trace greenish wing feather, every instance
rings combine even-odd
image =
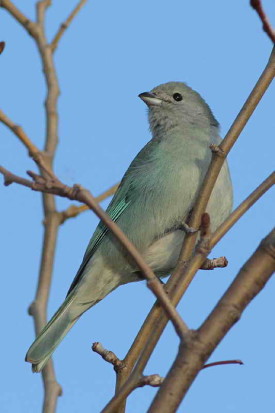
[[[68,295],[78,283],[82,277],[83,271],[88,262],[91,258],[108,232],[109,230],[101,220],[94,234],[89,243],[87,248],[81,265],[73,281],[67,294]],[[117,203],[116,204],[117,195],[113,200],[109,206],[107,211],[112,220],[116,222],[117,220],[128,206],[130,203],[129,198],[126,193],[126,196]]]
[[[112,220],[116,222],[121,215],[130,204],[138,195],[138,191],[134,182],[134,178],[137,174],[137,169],[150,162],[153,151],[156,146],[158,146],[160,141],[156,139],[151,139],[141,150],[132,162],[125,174],[118,189],[106,211],[108,213]],[[68,293],[69,294],[78,283],[82,277],[85,267],[99,246],[109,230],[102,222],[100,222],[88,246],[84,256],[83,261],[72,283]]]

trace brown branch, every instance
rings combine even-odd
[[[53,212],[47,214],[46,218],[45,227],[43,238],[43,244],[37,288],[34,300],[29,308],[29,314],[33,317],[36,335],[38,335],[41,330],[47,322],[47,307],[51,283],[52,279],[54,259],[55,255],[57,238],[60,221],[59,213]],[[56,380],[52,359],[42,371],[42,375],[44,387],[44,392],[43,413],[52,413],[56,411],[57,399],[62,393],[62,389]]]
[[[29,33],[34,38],[40,54],[47,87],[47,95],[45,104],[46,108],[46,126],[45,147],[45,151],[38,151],[24,132],[22,128],[18,127],[5,119],[6,123],[29,150],[30,154],[39,166],[41,174],[49,179],[53,177],[52,164],[58,139],[58,135],[57,130],[58,126],[57,103],[59,92],[58,82],[54,65],[52,53],[47,41],[44,28],[45,11],[52,1],[48,0],[44,0],[37,2],[36,8],[37,12],[37,22],[30,21],[19,9],[18,10],[10,0],[2,0],[1,6],[7,10]],[[60,216],[56,209],[55,200],[53,195],[49,193],[43,193],[42,197],[44,212],[44,220],[45,226],[43,246],[37,289],[34,301],[30,307],[30,312],[33,316],[36,334],[40,332],[47,320],[46,316],[48,299],[51,283],[56,240],[60,221]],[[44,398],[43,413],[54,413],[56,409],[57,399],[61,393],[61,389],[56,379],[52,361],[43,369],[42,373],[44,388]],[[9,183],[8,177],[5,184]]]
[[[152,291],[165,311],[168,317],[172,322],[177,333],[182,340],[187,336],[189,330],[175,308],[164,290],[162,285],[151,269],[146,263],[134,245],[129,240],[123,232],[102,209],[97,203],[91,193],[79,185],[74,185],[73,187],[69,187],[63,184],[58,178],[52,179],[46,178],[28,170],[28,175],[32,177],[33,181],[30,181],[13,174],[2,167],[0,167],[0,171],[4,176],[6,186],[14,182],[22,185],[37,191],[61,196],[87,204],[111,231],[117,240],[121,243],[142,273],[146,279],[148,288]]]
[[[262,0],[250,0],[250,4],[252,8],[256,11],[262,23],[264,32],[266,32],[266,33],[273,43],[275,43],[275,31],[272,27],[267,16],[264,11],[261,1]]]
[[[60,212],[61,216],[61,223],[64,223],[67,219],[72,218],[77,216],[81,213],[91,209],[86,205],[77,206],[75,205],[71,205],[65,210]],[[103,192],[103,193],[96,197],[95,196],[95,201],[99,203],[100,202],[113,195],[116,191],[119,185],[120,184],[115,184],[107,190]]]
[[[130,389],[134,388],[137,381],[145,367],[161,334],[167,323],[167,319],[162,313],[161,307],[156,303],[147,317],[142,327],[124,360],[125,365],[124,369],[118,372],[117,379],[117,384],[116,394],[106,406],[101,413],[121,412],[124,407],[123,403]],[[209,240],[209,252],[216,244],[229,230],[262,195],[275,184],[275,173],[272,173],[269,177],[244,200],[230,215],[224,222],[211,236]],[[197,271],[198,268],[202,265],[205,260],[207,249],[204,253],[200,252],[195,254],[191,260],[187,268],[187,276],[183,281],[172,293],[171,298],[174,305],[177,305],[182,295],[186,290]],[[123,406],[118,410],[118,406]]]
[[[106,361],[114,366],[115,370],[118,370],[123,368],[124,367],[124,363],[111,351],[105,349],[100,342],[94,342],[92,346],[92,350],[98,354]]]
[[[66,21],[61,24],[59,29],[54,38],[52,41],[51,46],[52,51],[53,53],[56,49],[61,38],[65,31],[69,26],[75,17],[88,0],[80,0],[76,6],[66,20]]]
[[[39,149],[35,146],[31,140],[27,135],[21,126],[16,124],[9,118],[5,115],[3,111],[0,110],[0,121],[4,124],[16,135],[26,148],[32,158],[36,156],[40,153]]]
[[[37,35],[37,24],[32,21],[23,14],[10,0],[1,0],[0,7],[1,7],[7,10],[27,31],[31,36],[35,38]]]
[[[37,23],[43,30],[44,32],[44,23],[46,10],[51,4],[51,0],[39,0],[41,1],[37,1],[36,8]]]
[[[223,338],[231,328],[240,318],[244,310],[256,295],[262,290],[266,283],[275,271],[275,230],[273,230],[260,244],[255,252],[242,268],[230,286],[206,320],[194,334],[187,346],[180,345],[179,352],[168,374],[147,413],[157,413],[175,412],[184,396],[206,361]]]

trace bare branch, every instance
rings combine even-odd
[[[37,22],[39,26],[43,29],[44,29],[44,25],[45,15],[46,10],[51,4],[51,0],[41,0],[37,2],[36,6]]]
[[[104,360],[113,365],[116,371],[123,368],[124,367],[124,363],[111,351],[105,349],[100,342],[94,342],[92,346],[92,350],[100,355]]]
[[[162,285],[151,269],[146,263],[134,245],[130,242],[126,236],[97,203],[91,193],[79,185],[74,185],[73,187],[69,187],[63,184],[58,178],[52,179],[46,178],[28,170],[28,175],[32,177],[33,181],[29,181],[11,173],[1,166],[0,171],[4,176],[6,186],[14,182],[30,188],[33,190],[57,195],[81,202],[87,204],[112,232],[117,239],[127,251],[137,266],[141,271],[146,279],[148,288],[154,293],[163,307],[168,317],[172,322],[177,333],[181,339],[187,337],[189,330],[175,308],[171,303]]]
[[[32,21],[23,14],[10,0],[2,0],[0,4],[0,8],[1,7],[5,9],[23,26],[31,36],[35,38],[37,35],[37,27],[36,23]]]
[[[76,6],[68,17],[66,21],[60,25],[60,27],[53,40],[52,39],[51,47],[53,53],[56,49],[61,38],[65,31],[69,26],[75,17],[88,0],[80,0]]]
[[[263,27],[263,29],[266,33],[273,43],[275,43],[275,31],[272,27],[267,16],[264,11],[261,1],[262,0],[250,0],[250,4],[252,8],[256,11],[262,23]]]
[[[29,138],[25,132],[22,127],[16,124],[9,118],[5,115],[3,111],[0,110],[0,122],[1,122],[7,126],[19,139],[27,149],[31,157],[35,157],[40,151],[39,150],[33,143],[30,138]]]
[[[64,223],[67,219],[72,218],[77,216],[81,213],[91,209],[86,205],[77,206],[75,205],[71,205],[65,210],[60,212],[61,216],[61,223]],[[119,185],[120,184],[116,184],[112,186],[112,187],[105,191],[101,194],[99,196],[95,197],[95,201],[99,203],[100,202],[113,195],[116,191]]]
[[[112,351],[107,350],[103,347],[101,343],[97,342],[95,342],[92,346],[92,350],[100,355],[104,360],[113,365],[116,372],[124,368],[125,366],[123,361],[119,359],[118,358]],[[164,379],[157,374],[147,376],[143,376],[138,380],[136,384],[136,388],[146,386],[144,385],[149,385],[153,387],[158,387],[160,386]],[[225,364],[227,362],[220,362]]]
[[[239,319],[243,311],[257,294],[262,290],[266,283],[275,271],[275,230],[273,230],[260,244],[255,252],[242,268],[228,289],[220,300],[217,305],[190,341],[187,346],[180,345],[180,349],[175,361],[147,413],[157,413],[175,412],[184,396],[206,361],[223,338],[231,328]]]

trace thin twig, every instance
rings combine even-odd
[[[72,218],[77,216],[81,213],[90,210],[90,209],[86,204],[78,206],[74,205],[70,205],[67,209],[60,212],[61,216],[61,223],[64,223],[67,219]],[[100,202],[104,200],[113,195],[116,191],[119,185],[120,184],[116,184],[111,187],[95,198],[96,202]]]
[[[15,124],[4,112],[0,110],[0,121],[4,124],[16,135],[26,148],[31,156],[32,157],[36,156],[40,151],[39,150],[34,144],[20,125]]]
[[[51,5],[51,0],[39,0],[41,1],[37,1],[36,6],[37,22],[40,27],[44,30],[45,13],[47,8]]]
[[[52,41],[51,46],[52,51],[53,53],[56,49],[61,38],[65,31],[69,26],[75,17],[88,0],[80,0],[76,6],[68,17],[65,22],[61,24],[59,29],[54,38]]]
[[[211,367],[223,365],[233,364],[244,365],[243,361],[241,360],[222,360],[224,361],[219,361],[210,363],[203,365],[202,369],[205,369]]]
[[[225,256],[217,258],[209,259],[207,258],[203,263],[200,269],[205,270],[212,270],[216,268],[224,268],[228,265],[228,261]]]
[[[273,43],[275,43],[275,31],[272,27],[267,16],[264,11],[261,1],[262,0],[250,0],[250,4],[252,8],[256,11],[262,23],[263,27],[263,29],[266,33]]]
[[[123,361],[120,360],[113,352],[106,349],[103,346],[100,342],[94,342],[92,346],[92,350],[98,354],[106,361],[114,366],[115,370],[122,369],[124,365]]]

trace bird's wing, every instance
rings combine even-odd
[[[159,143],[157,140],[153,139],[147,143],[137,155],[130,165],[123,178],[119,187],[106,211],[115,223],[123,213],[139,195],[134,181],[135,179],[137,168],[139,168],[150,162],[152,153],[154,149]],[[83,272],[87,264],[99,246],[109,230],[101,220],[96,230],[88,245],[81,265],[69,289],[68,294],[69,294],[82,278]]]
[[[101,243],[105,236],[109,231],[109,230],[101,220],[94,234],[89,243],[87,248],[81,265],[69,289],[68,295],[72,290],[78,283],[82,277],[83,271],[89,261],[98,247]],[[120,197],[119,188],[115,197],[112,201],[107,210],[107,212],[112,220],[116,222],[121,215],[123,213],[130,203],[129,190],[124,197],[117,201]]]

